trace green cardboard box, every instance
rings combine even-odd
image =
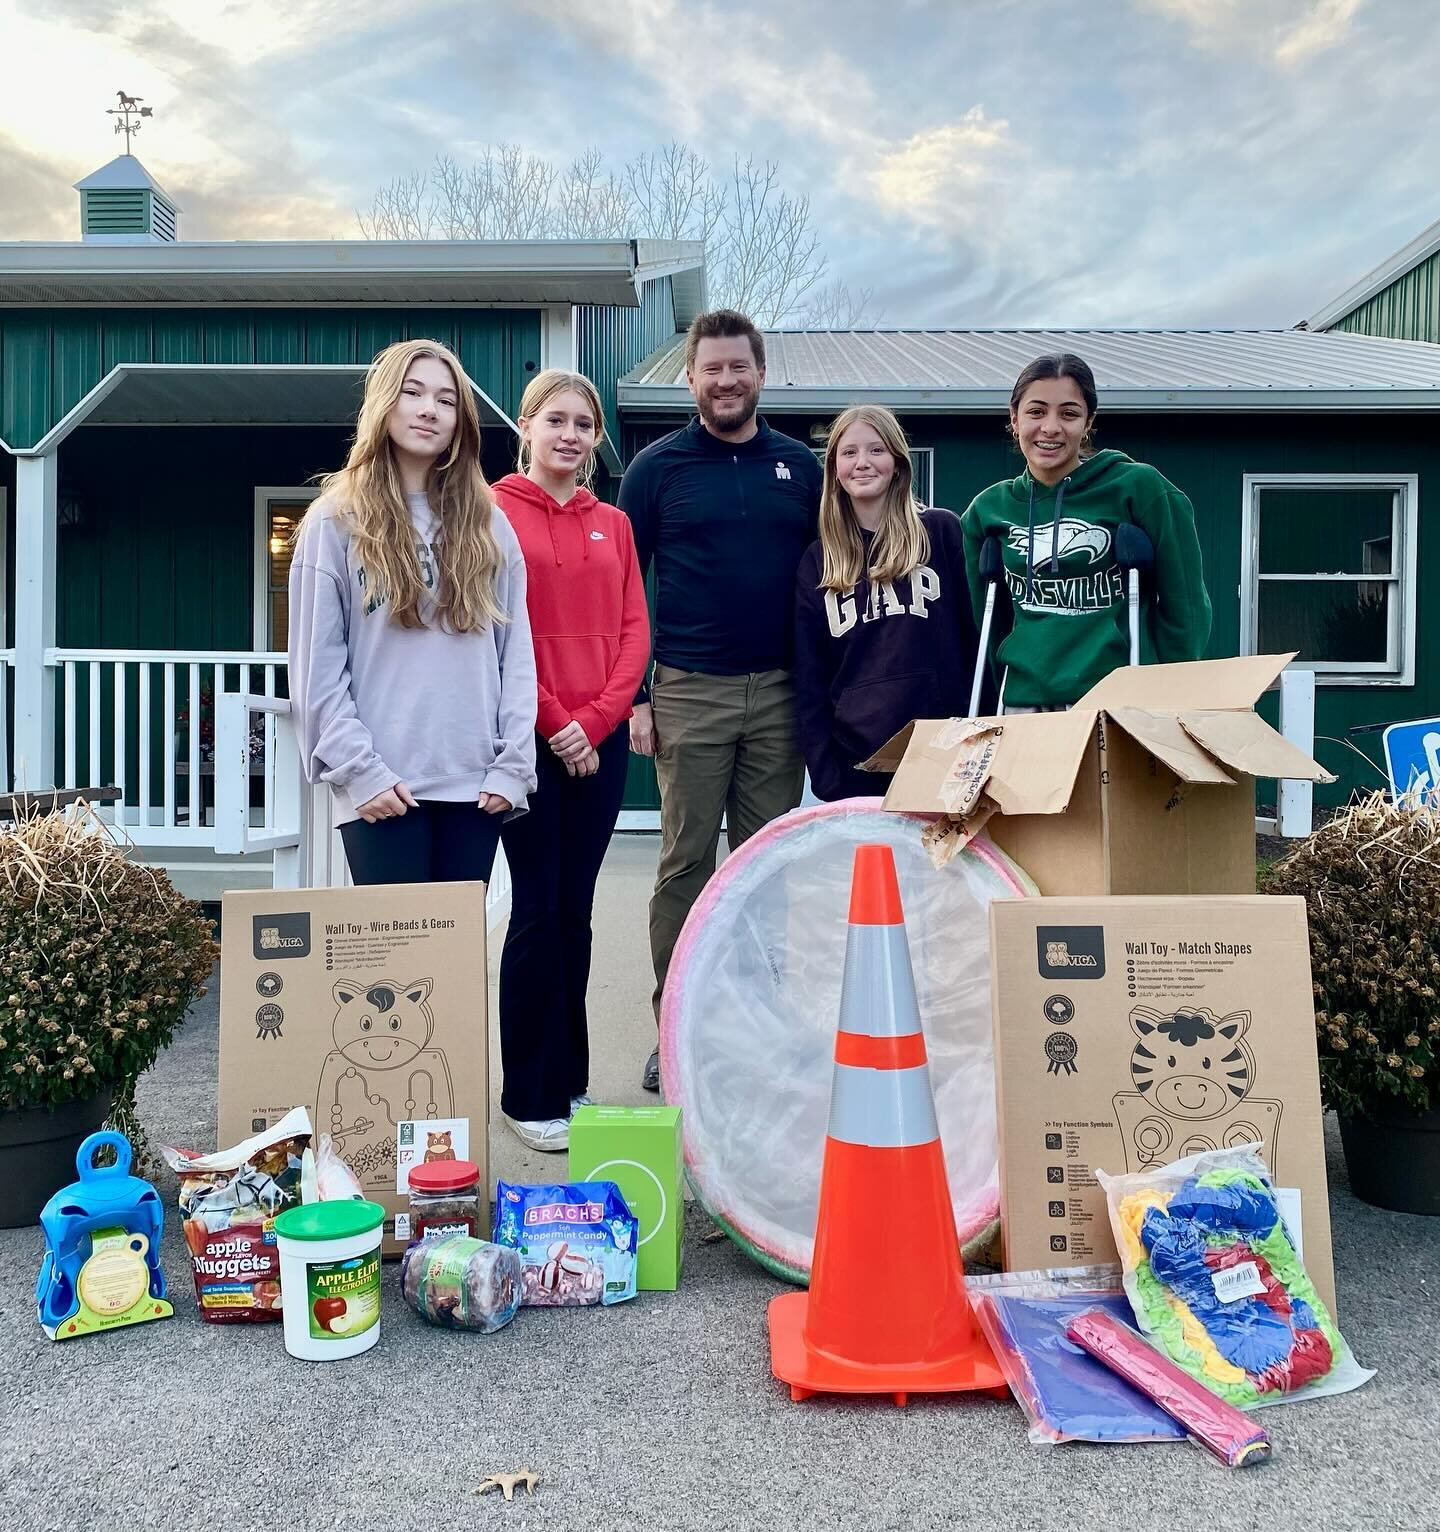
[[[569,1134],[569,1174],[572,1181],[609,1180],[618,1186],[639,1223],[638,1289],[670,1292],[677,1288],[681,1271],[684,1216],[681,1111],[680,1107],[627,1107],[592,1105],[579,1108],[571,1119]]]

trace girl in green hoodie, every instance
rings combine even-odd
[[[1155,567],[1142,581],[1142,659],[1164,662],[1200,659],[1210,634],[1211,618],[1192,506],[1186,496],[1154,469],[1114,450],[1089,451],[1089,439],[1098,406],[1092,369],[1080,358],[1069,353],[1037,358],[1018,377],[1010,399],[1010,429],[1027,463],[1024,473],[982,491],[962,517],[968,579],[978,619],[987,594],[979,573],[980,550],[989,535],[1000,539],[1014,622],[995,656],[1002,681],[1002,711],[1068,707],[1108,673],[1129,661],[1125,575],[1114,557],[1114,532],[1119,523],[1134,522],[1148,534],[1155,548]]]

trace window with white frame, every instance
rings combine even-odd
[[[288,644],[288,583],[292,541],[295,530],[318,490],[312,487],[260,487],[255,490],[255,584],[254,641],[257,649],[268,652],[285,651]]]
[[[1298,650],[1297,665],[1315,671],[1321,684],[1385,681],[1411,685],[1414,673],[1418,480],[1415,475],[1246,475],[1244,482],[1242,561],[1242,652],[1277,653]]]

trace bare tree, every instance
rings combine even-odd
[[[779,188],[777,166],[772,162],[740,161],[737,156],[725,187],[725,205],[712,261],[707,247],[707,262],[713,290],[723,305],[749,314],[761,327],[778,324],[823,275],[828,266],[811,223],[808,197],[793,197]]]
[[[362,235],[369,240],[426,240],[436,237],[435,205],[429,172],[417,172],[395,178],[375,192],[370,209],[356,214]]]
[[[602,151],[592,146],[574,160],[556,185],[552,224],[553,237],[573,239],[613,239],[630,237],[634,220],[631,197],[626,183],[604,170]]]
[[[717,185],[708,162],[689,147],[674,141],[661,149],[639,154],[626,165],[624,177],[635,215],[637,234],[656,239],[700,239],[710,248],[725,211],[724,190]]]
[[[739,308],[765,327],[787,320],[842,326],[859,324],[872,303],[869,289],[854,295],[838,280],[819,287],[829,266],[812,223],[808,198],[784,191],[775,162],[735,159],[724,177],[688,145],[674,142],[631,158],[618,175],[606,170],[601,150],[589,147],[561,173],[544,159],[507,142],[487,147],[479,159],[466,167],[443,154],[427,172],[398,177],[377,190],[368,209],[356,215],[362,235],[372,239],[588,239],[621,238],[694,239],[704,243],[711,300],[718,306]]]
[[[854,290],[839,279],[814,287],[788,318],[789,322],[807,329],[849,330],[876,327],[883,317],[883,310],[874,303],[874,290],[869,286]]]

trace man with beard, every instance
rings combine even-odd
[[[772,430],[755,411],[765,376],[764,340],[747,316],[722,309],[696,317],[686,339],[686,375],[699,418],[637,454],[624,475],[617,500],[632,522],[641,572],[655,568],[654,674],[650,696],[642,692],[630,724],[632,751],[655,756],[661,800],[662,844],[649,921],[657,1015],[673,947],[690,909],[713,871],[722,815],[731,851],[771,820],[800,803],[804,768],[797,742],[790,673],[795,569],[816,534],[822,470],[807,445]],[[645,1063],[645,1089],[659,1089],[658,1049]]]

